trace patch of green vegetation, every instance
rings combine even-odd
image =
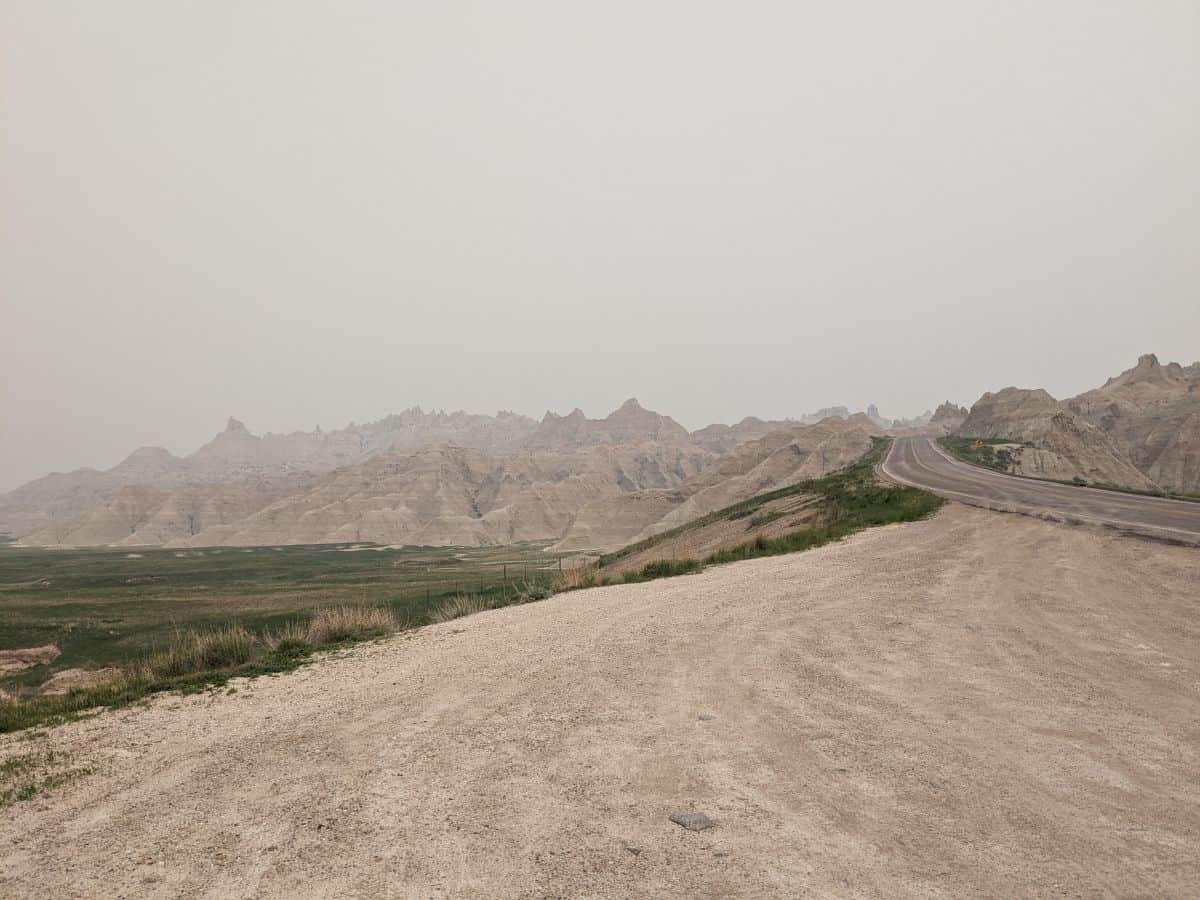
[[[62,754],[50,750],[17,755],[0,762],[0,808],[33,799],[40,793],[57,788],[76,778],[89,774],[91,770],[80,768],[61,768],[69,763],[69,759]]]
[[[636,583],[661,578],[694,573],[702,570],[703,566],[697,559],[685,558],[687,559],[672,559],[652,561],[639,570],[625,573],[623,577],[624,583]]]
[[[785,516],[795,514],[795,509],[781,509],[767,512],[751,516],[749,522],[749,528],[760,528]]]
[[[952,455],[963,461],[1002,472],[1010,472],[1016,462],[1007,446],[1017,442],[1005,439],[946,436],[938,439],[938,443]]]
[[[11,757],[0,763],[0,780],[10,780],[23,774],[43,762],[49,763],[53,761],[53,752],[45,754],[30,753]]]

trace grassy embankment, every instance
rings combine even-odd
[[[802,551],[837,540],[872,526],[920,520],[935,512],[945,501],[922,490],[880,483],[874,472],[890,445],[890,439],[874,438],[871,450],[857,463],[823,478],[810,480],[752,497],[641,542],[602,557],[596,566],[572,572],[567,588],[586,587],[620,582],[631,583],[700,571],[707,565]],[[692,531],[722,520],[748,519],[751,526],[765,525],[776,517],[776,513],[755,514],[771,502],[794,495],[808,495],[817,499],[816,524],[774,537],[759,536],[712,553],[702,559],[662,559],[617,577],[606,574],[605,570],[626,557],[643,552]]]

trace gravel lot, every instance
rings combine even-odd
[[[3,811],[0,824],[0,896],[681,896],[750,895],[1197,895],[1200,882],[1200,551],[951,504],[930,521],[875,530],[808,553],[750,561],[666,581],[585,591],[480,615],[364,647],[288,675],[239,684],[235,694],[173,697],[61,727],[42,738],[0,736],[0,759],[45,746],[95,773]],[[702,812],[716,825],[689,831],[669,817]]]

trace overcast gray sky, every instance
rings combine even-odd
[[[1163,0],[990,2],[403,2],[2,0],[0,10],[0,283],[3,367],[0,490],[55,469],[111,465],[143,443],[189,453],[236,415],[256,431],[342,426],[408,407],[606,413],[631,394],[691,427],[746,416],[785,417],[837,402],[903,416],[1013,383],[1068,395],[1102,382],[1148,351],[1187,363],[1200,357],[1200,3]]]

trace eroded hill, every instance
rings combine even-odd
[[[1200,495],[1200,363],[1185,367],[1173,362],[1164,367],[1152,353],[1141,357],[1135,367],[1109,380],[1103,386],[1062,402],[1040,389],[1007,388],[995,393],[985,393],[954,432],[962,437],[1006,439],[1014,443],[1009,452],[1014,473],[1060,480],[1080,480],[1138,490]]]
[[[335,431],[256,436],[234,419],[222,433],[190,456],[177,457],[160,448],[143,448],[109,471],[85,470],[42,478],[0,499],[0,526],[32,545],[202,546],[353,542],[434,545],[489,545],[528,540],[557,540],[559,549],[612,549],[754,494],[846,465],[863,454],[881,427],[863,415],[828,418],[813,424],[746,418],[734,426],[714,425],[694,432],[631,399],[603,419],[589,419],[579,409],[563,417],[550,412],[539,422],[504,412],[495,417],[410,411],[369,424]]]

